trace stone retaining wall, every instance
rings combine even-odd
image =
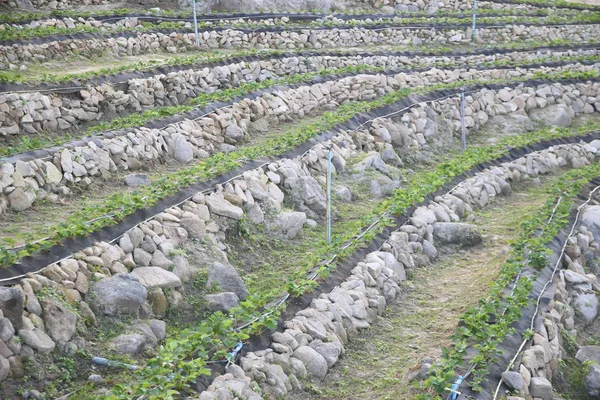
[[[246,32],[230,29],[219,31],[205,31],[200,34],[200,48],[205,49],[229,48],[246,49],[254,48],[291,49],[311,49],[385,45],[409,45],[469,42],[471,38],[471,29],[396,28],[369,29],[358,27],[350,29],[333,28],[328,30],[306,29],[296,32],[281,31],[273,32]],[[160,52],[179,53],[187,51],[195,47],[195,38],[193,33],[141,33],[128,38],[122,37],[79,39],[69,39],[41,44],[18,44],[7,46],[0,46],[0,65],[19,64],[27,62],[43,62],[49,60],[61,60],[67,57],[79,55],[91,57],[101,54],[109,54],[113,56],[128,56],[140,54]],[[564,26],[508,26],[478,29],[478,35],[487,44],[492,44],[522,40],[553,40],[560,39],[570,42],[581,42],[600,36],[600,25]]]
[[[129,231],[116,244],[98,243],[77,253],[73,257],[42,269],[39,274],[29,274],[12,288],[0,288],[1,325],[11,327],[1,339],[8,350],[0,355],[0,380],[8,376],[10,370],[16,371],[21,357],[52,351],[56,348],[67,353],[86,347],[85,340],[77,336],[75,328],[78,319],[94,325],[99,315],[127,315],[140,319],[130,330],[159,332],[152,334],[127,333],[111,342],[114,350],[134,353],[156,345],[165,324],[150,318],[163,318],[168,307],[177,308],[184,299],[183,285],[202,264],[209,265],[209,281],[227,277],[219,285],[222,292],[207,296],[208,305],[216,309],[226,309],[245,297],[247,290],[228,264],[225,241],[228,230],[237,227],[237,221],[245,219],[252,223],[263,223],[272,234],[292,239],[311,218],[321,219],[325,211],[324,185],[327,143],[317,145],[301,158],[280,160],[250,172],[207,193],[197,195],[179,206],[168,209]],[[325,344],[324,338],[350,337],[356,328],[366,327],[397,292],[397,281],[404,279],[404,270],[426,261],[425,256],[434,258],[437,253],[434,243],[446,240],[434,221],[448,223],[467,218],[472,207],[482,207],[496,195],[507,194],[510,190],[509,181],[539,174],[564,165],[582,166],[594,158],[595,146],[572,145],[555,147],[477,175],[447,195],[436,199],[437,204],[416,209],[410,224],[402,228],[382,250],[357,267],[336,301],[334,295],[324,295],[313,303],[317,311],[305,310],[287,329],[307,329],[306,345],[318,353],[328,350],[325,364],[308,348],[297,353],[302,365],[290,358],[296,349],[288,350],[278,338],[273,350],[255,354],[242,363],[247,373],[260,381],[260,370],[270,376],[275,372],[280,379],[262,386],[269,392],[285,392],[289,387],[279,368],[269,366],[271,360],[288,360],[284,368],[294,365],[300,377],[304,369],[317,376],[335,362],[342,348]],[[393,179],[395,166],[402,162],[398,155],[425,150],[430,146],[442,147],[452,136],[454,99],[446,99],[431,106],[419,105],[393,120],[379,119],[357,131],[342,132],[332,140],[334,153],[333,162],[336,173],[346,170],[346,159],[368,151],[369,156],[352,168],[352,180],[360,179],[366,168],[378,171],[379,177],[371,186],[375,197],[388,194],[401,183]],[[497,97],[520,104],[519,97],[534,89],[540,98],[559,97],[561,93],[584,93],[588,88],[582,84],[572,87],[542,85],[537,88],[505,89],[497,93],[482,91],[477,99],[478,104]],[[316,314],[333,301],[349,303],[337,320],[318,324],[310,321],[323,319]],[[193,239],[207,244],[206,253],[194,255],[197,264],[191,265],[177,250]],[[549,114],[574,113],[573,106],[555,105]],[[296,212],[281,211],[285,196],[294,204]],[[317,357],[317,366],[305,365],[302,353]],[[48,291],[62,294],[64,301],[47,301]],[[524,118],[523,109],[511,113]],[[295,382],[291,375],[286,375],[289,382]]]
[[[16,211],[27,210],[38,199],[58,200],[58,196],[68,195],[73,184],[83,187],[90,185],[95,179],[106,179],[117,171],[136,170],[155,162],[163,162],[169,159],[184,163],[196,158],[204,158],[218,151],[229,151],[247,139],[249,134],[265,132],[272,120],[283,122],[314,112],[318,106],[322,109],[335,108],[340,104],[356,100],[370,100],[401,87],[426,85],[438,82],[451,82],[458,79],[507,78],[518,76],[531,76],[532,71],[524,70],[460,70],[446,71],[433,69],[422,73],[401,73],[394,76],[378,75],[359,75],[312,86],[306,86],[266,95],[253,100],[245,100],[223,108],[196,120],[184,120],[161,129],[138,128],[115,137],[99,137],[83,145],[79,144],[55,152],[51,159],[38,159],[3,164],[0,170],[0,213],[10,207]],[[535,108],[542,108],[549,104],[566,103],[574,113],[591,113],[600,106],[597,100],[599,84],[583,85],[581,91],[572,92],[560,86],[543,95],[531,92],[520,94],[515,102],[510,92],[499,96],[490,95],[482,100],[467,96],[466,123],[468,128],[476,127],[485,122],[489,116]],[[451,111],[455,130],[460,126],[458,108]],[[571,69],[584,70],[594,67],[569,66],[557,68],[561,70]]]
[[[262,61],[242,62],[208,68],[189,69],[143,78],[131,79],[120,84],[104,84],[96,86],[89,86],[75,94],[48,93],[44,94],[37,92],[0,94],[0,140],[20,134],[30,134],[68,130],[90,121],[94,121],[117,115],[132,113],[161,106],[174,106],[183,104],[203,93],[209,93],[251,82],[258,82],[271,78],[279,78],[295,74],[319,71],[325,68],[336,69],[350,66],[367,65],[392,69],[429,65],[442,62],[473,65],[482,62],[524,62],[537,59],[544,55],[553,57],[564,56],[597,55],[598,49],[557,52],[515,52],[498,55],[474,55],[457,57],[431,56],[426,57],[386,56],[304,56],[268,59]]]
[[[511,183],[529,179],[563,166],[581,167],[594,160],[600,145],[600,140],[591,144],[559,145],[486,170],[463,182],[448,194],[438,197],[428,205],[417,208],[411,217],[410,222],[392,235],[379,251],[371,253],[352,270],[352,275],[331,292],[314,299],[308,308],[298,312],[294,318],[283,323],[284,331],[273,333],[271,346],[265,350],[248,353],[240,359],[240,366],[230,366],[226,374],[216,378],[212,385],[199,396],[200,400],[221,399],[259,399],[261,394],[283,398],[289,391],[302,389],[299,378],[324,378],[327,372],[344,353],[344,347],[357,331],[369,327],[385,310],[386,303],[394,299],[399,291],[398,283],[406,279],[406,271],[428,263],[439,255],[436,246],[475,244],[482,241],[476,226],[458,222],[469,221],[473,210],[483,208],[497,197],[511,194]],[[253,382],[259,383],[262,394],[253,391]],[[532,394],[534,398],[552,399]]]
[[[3,0],[2,3],[5,3],[9,8],[26,10],[29,11],[33,11],[41,9],[66,9],[90,5],[95,5],[110,4],[110,0]]]
[[[574,341],[577,336],[577,330],[589,325],[597,318],[599,304],[597,294],[600,290],[596,275],[585,270],[595,269],[595,261],[599,255],[600,245],[595,238],[600,237],[600,206],[588,206],[582,211],[578,228],[568,240],[566,250],[550,290],[554,292],[554,298],[541,312],[542,322],[510,371],[503,373],[503,390],[510,390],[517,394],[512,400],[521,400],[529,396],[543,400],[553,400],[552,382],[558,378],[560,361],[567,357],[565,338],[570,337]],[[576,357],[579,362],[592,362],[584,381],[588,394],[593,398],[598,397],[600,362],[600,348],[596,346],[583,346],[576,352]]]

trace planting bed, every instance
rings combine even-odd
[[[119,8],[117,3],[68,1],[19,0],[1,3],[0,16],[0,398],[15,399],[341,399],[445,399],[453,389],[460,399],[592,399],[600,393],[596,274],[600,235],[600,53],[600,10],[596,5],[544,0],[480,1],[476,31],[472,30],[472,3],[464,0],[325,2],[315,11],[304,1],[287,8],[278,2],[246,4],[218,13],[199,11],[199,46],[195,42],[190,5],[165,4],[171,11]]]

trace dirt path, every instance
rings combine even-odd
[[[294,394],[293,400],[321,399],[411,399],[416,394],[409,380],[424,359],[437,359],[441,354],[441,348],[450,344],[450,336],[454,331],[460,318],[468,307],[475,304],[487,292],[487,288],[506,258],[510,242],[520,222],[540,206],[548,196],[544,191],[550,182],[561,177],[557,175],[543,180],[541,186],[518,190],[511,197],[498,199],[492,206],[477,213],[475,222],[484,236],[484,244],[475,248],[460,251],[442,256],[431,266],[417,270],[412,278],[403,284],[403,294],[390,304],[385,317],[380,319],[371,329],[364,331],[348,345],[346,355],[331,371],[324,382],[304,385],[306,392]]]

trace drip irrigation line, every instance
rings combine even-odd
[[[201,14],[197,16],[198,21],[206,21],[210,22],[214,21],[231,20],[262,21],[270,19],[284,18],[288,18],[290,22],[305,21],[314,21],[320,19],[332,18],[344,20],[387,19],[391,19],[398,18],[403,19],[423,17],[422,18],[428,17],[424,10],[418,13],[369,13],[347,14],[323,13],[251,13],[204,15]],[[118,21],[127,18],[134,18],[147,20],[164,21],[176,21],[193,22],[193,16],[173,16],[153,14],[127,13],[119,15],[114,14],[112,15],[64,16],[44,15],[37,18],[31,18],[18,21],[12,21],[0,22],[0,25],[21,26],[25,27],[33,21],[61,20],[70,19],[83,18],[88,22],[95,22]],[[534,17],[544,17],[549,15],[538,14],[536,11],[516,12],[512,10],[506,10],[506,12],[497,12],[491,9],[484,9],[483,13],[485,17],[529,16]],[[447,18],[466,18],[471,16],[471,13],[460,11],[454,14],[439,14],[436,16]]]
[[[4,277],[0,283],[5,284],[12,280],[18,279],[29,273],[38,271],[49,263],[54,263],[58,260],[62,260],[70,258],[78,249],[89,246],[95,241],[103,241],[112,240],[120,236],[132,227],[150,219],[155,215],[176,204],[164,199],[153,206],[148,208],[153,214],[139,210],[122,221],[117,224],[117,228],[102,228],[96,231],[84,240],[77,237],[69,241],[62,240],[52,247],[50,252],[56,254],[66,254],[49,262],[46,257],[40,258],[41,253],[34,253],[29,257],[25,257],[20,263],[10,266],[7,270],[3,271]],[[427,94],[415,96],[411,95],[403,99],[399,100],[395,103],[404,104],[408,102],[413,106],[425,102],[438,101],[455,95],[455,91],[441,90],[436,92],[431,92]],[[253,163],[258,166],[263,166],[267,163],[275,161],[281,157],[294,157],[292,149],[279,156],[260,163],[251,162],[246,165],[250,166]],[[200,188],[192,192],[189,187],[186,191],[191,195],[203,192],[213,191],[212,186],[219,184],[218,178],[210,180],[212,187]],[[333,131],[348,124],[348,122],[339,125],[320,135],[320,141],[327,140],[333,135]],[[479,85],[475,86],[479,90],[506,87],[506,82],[501,84],[491,85]],[[359,121],[371,114],[377,115],[377,109],[356,115],[353,120],[359,119]],[[113,236],[109,239],[105,238],[107,234],[111,235],[115,230],[122,233]],[[237,176],[249,168],[243,166],[238,169]],[[572,83],[577,82],[577,80],[564,80],[560,83]],[[529,84],[542,83],[545,81],[531,80]],[[570,143],[576,137],[564,137]],[[303,145],[296,146],[300,148],[305,147],[309,141],[305,141]],[[147,215],[141,220],[137,219],[139,215]],[[307,151],[299,154],[306,154],[313,146],[309,146]],[[396,112],[385,114],[386,115],[392,115],[398,113],[397,109]],[[390,105],[381,107],[381,109],[392,107]],[[521,85],[525,82],[516,82],[517,85]],[[132,226],[130,220],[136,221]],[[190,198],[186,196],[183,201]],[[118,225],[124,226],[118,229]],[[224,175],[234,176],[229,174],[222,174]],[[585,134],[575,136],[580,137]],[[27,260],[25,264],[21,262]],[[448,91],[452,94],[447,95]],[[405,107],[404,110],[411,108]],[[10,271],[14,271],[12,275]]]
[[[279,91],[282,87],[289,91],[302,86],[319,84],[327,80],[338,80],[359,75],[383,75],[388,76],[403,73],[411,75],[426,71],[428,67],[418,68],[397,68],[380,71],[347,72],[322,76],[317,74],[305,82],[286,84],[275,84],[269,87],[246,93],[224,101],[215,101],[203,106],[198,106],[189,111],[160,118],[146,123],[147,124],[154,123],[154,126],[146,126],[155,129],[164,129],[174,126],[185,119],[196,121],[207,116],[220,108],[230,107],[235,103],[248,98],[253,99]],[[105,131],[95,135],[78,138],[62,145],[33,150],[11,156],[0,158],[0,163],[14,163],[19,160],[24,161],[29,161],[33,158],[43,161],[51,160],[56,153],[66,148],[74,147],[79,143],[92,141],[96,139],[110,139],[127,135],[132,130],[140,127],[128,127]],[[522,69],[539,69],[539,67],[548,66],[559,67],[573,65],[569,60],[560,62],[522,64],[516,67]],[[516,68],[510,64],[496,67],[478,66],[470,67],[479,71],[500,70],[506,70]],[[194,117],[185,117],[201,110],[207,110],[202,115]],[[583,65],[596,65],[595,61],[577,63]],[[457,65],[453,67],[448,67],[444,70],[465,68]],[[161,121],[169,121],[174,119],[174,121],[165,125],[161,125]],[[465,85],[474,85],[468,81],[465,81]],[[527,81],[513,81],[518,84]],[[510,78],[506,84],[511,83]],[[46,155],[37,154],[41,152]],[[478,90],[467,92],[471,93]]]
[[[553,280],[562,261],[568,244],[568,239],[574,234],[582,210],[587,206],[592,199],[595,193],[600,189],[600,185],[592,189],[585,202],[580,205],[577,209],[576,215],[570,231],[565,240],[553,269],[551,275],[545,283],[540,292],[536,300],[536,306],[532,316],[529,329],[534,330],[534,322],[539,311],[541,299],[547,288]],[[519,356],[529,339],[524,339],[521,343],[515,355],[511,360],[506,368],[505,372],[510,370]],[[493,400],[496,400],[503,381],[500,379],[493,396]]]
[[[296,57],[369,57],[386,56],[409,57],[462,57],[546,51],[565,51],[596,50],[600,49],[600,43],[583,42],[578,44],[543,45],[514,49],[507,46],[501,46],[490,48],[477,48],[470,50],[454,50],[435,53],[430,50],[422,51],[407,51],[385,50],[374,51],[356,50],[341,50],[337,51],[329,49],[313,51],[308,50],[296,51],[260,50],[248,56],[223,56],[218,60],[197,60],[197,62],[174,64],[162,64],[149,66],[145,69],[121,72],[116,72],[84,78],[85,86],[76,78],[64,83],[37,82],[16,82],[0,83],[0,93],[28,93],[34,91],[45,93],[57,92],[62,94],[66,94],[89,88],[92,84],[98,86],[104,83],[119,85],[127,83],[130,79],[145,79],[157,75],[199,68],[221,66],[225,63],[258,62],[268,59],[280,59]]]
[[[512,296],[515,290],[524,270],[528,266],[529,262],[528,256],[529,252],[528,250],[526,258],[523,263],[523,267],[511,285],[510,296]],[[560,196],[557,201],[549,218],[546,222],[541,231],[536,235],[538,238],[542,235],[546,225],[550,223],[554,217],[556,211],[562,200],[562,196]],[[464,375],[458,375],[462,378],[461,381],[461,385],[469,377],[472,371],[476,364],[471,364]],[[505,308],[500,315],[504,315],[508,308]],[[485,301],[486,303],[490,298],[489,294]]]
[[[225,31],[234,31],[246,34],[251,33],[300,32],[309,31],[329,31],[333,30],[344,31],[360,29],[372,31],[409,29],[407,30],[426,29],[454,30],[471,28],[471,21],[467,22],[450,24],[442,23],[418,23],[407,25],[390,23],[384,24],[369,24],[353,26],[341,25],[329,27],[317,26],[271,27],[240,28],[230,27],[215,27],[205,28],[204,31],[218,32]],[[63,34],[25,39],[9,39],[0,41],[0,47],[21,46],[29,44],[38,45],[70,40],[80,40],[128,38],[144,35],[160,34],[169,35],[174,33],[185,34],[193,33],[193,28],[175,29],[153,29],[135,32],[91,33],[82,32],[69,35]],[[485,23],[480,23],[478,28],[505,28],[509,25],[523,25],[537,27],[569,27],[593,25],[600,25],[600,21],[566,21],[561,23],[547,24],[542,21],[524,21],[514,20],[507,24]]]

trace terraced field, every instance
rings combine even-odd
[[[597,285],[600,221],[600,4],[555,0],[479,1],[474,19],[474,4],[464,0],[389,0],[282,4],[277,1],[199,4],[197,36],[190,5],[167,2],[155,8],[106,0],[0,0],[0,398],[5,399],[540,399],[595,399],[600,394],[600,359]]]

